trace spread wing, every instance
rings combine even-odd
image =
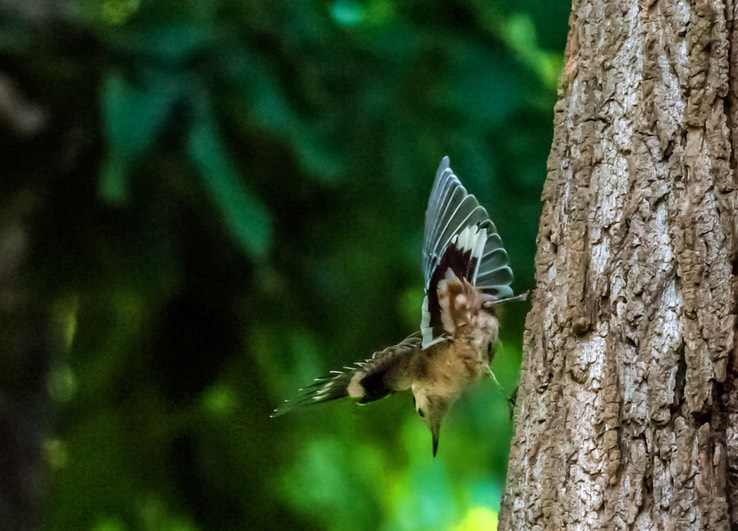
[[[439,282],[446,278],[450,270],[459,279],[464,279],[484,293],[500,300],[513,296],[513,292],[510,286],[513,276],[506,251],[499,235],[486,210],[480,205],[475,197],[468,193],[450,167],[448,157],[444,157],[439,165],[426,212],[423,254],[423,261],[425,280],[425,295],[422,312],[421,332],[423,349],[445,339],[437,290]]]
[[[358,362],[342,371],[331,371],[329,375],[317,379],[308,387],[301,389],[302,393],[291,400],[286,400],[270,417],[277,417],[299,407],[350,397],[357,400],[362,405],[382,398],[393,392],[404,390],[410,386],[409,367],[413,356],[420,351],[421,343],[420,333],[414,333],[398,344],[377,352],[370,358],[362,362]]]

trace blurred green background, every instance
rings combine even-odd
[[[410,395],[398,395],[363,408],[340,401],[270,420],[271,409],[315,377],[368,356],[419,328],[422,293],[421,244],[425,208],[437,165],[445,154],[468,189],[487,207],[509,250],[517,292],[531,288],[540,196],[552,131],[552,112],[565,41],[568,1],[442,0],[293,0],[150,0],[7,1],[0,3],[0,114],[2,165],[0,188],[0,363],[0,456],[3,504],[21,507],[17,528],[115,530],[204,529],[489,529],[494,525],[504,478],[511,427],[505,397],[488,381],[474,387],[449,415],[442,430],[438,458],[432,459],[430,434],[414,412]],[[495,371],[508,392],[516,386],[526,303],[507,308]],[[23,487],[13,498],[13,478]]]

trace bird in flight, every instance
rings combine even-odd
[[[377,352],[370,358],[315,380],[298,397],[284,402],[271,416],[276,417],[301,406],[348,398],[366,404],[396,392],[411,390],[416,411],[431,431],[434,457],[437,452],[441,422],[448,410],[468,385],[486,375],[493,376],[490,366],[498,340],[499,324],[495,309],[501,302],[525,299],[525,294],[515,297],[510,286],[513,275],[503,243],[487,212],[464,187],[450,167],[448,157],[444,157],[438,168],[426,212],[423,251],[423,266],[425,281],[425,294],[422,306],[420,328],[398,344]]]

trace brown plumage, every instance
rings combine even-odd
[[[446,156],[439,166],[426,213],[426,224],[423,251],[425,279],[425,296],[421,313],[421,328],[399,344],[374,353],[371,358],[317,380],[296,398],[286,402],[271,416],[278,416],[299,406],[349,397],[363,404],[377,400],[395,392],[411,390],[414,397],[416,410],[431,430],[433,441],[433,454],[436,454],[441,421],[452,404],[470,383],[491,372],[490,366],[498,336],[498,320],[494,313],[497,303],[524,297],[514,297],[510,286],[512,274],[502,242],[486,211],[465,189],[451,169]]]

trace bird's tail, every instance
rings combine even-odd
[[[301,407],[345,398],[349,396],[348,389],[352,376],[359,366],[357,363],[357,367],[346,367],[344,371],[333,371],[327,376],[320,378],[316,378],[313,383],[304,388],[299,389],[300,394],[292,399],[286,400],[277,408],[273,412],[269,417],[274,418]]]

